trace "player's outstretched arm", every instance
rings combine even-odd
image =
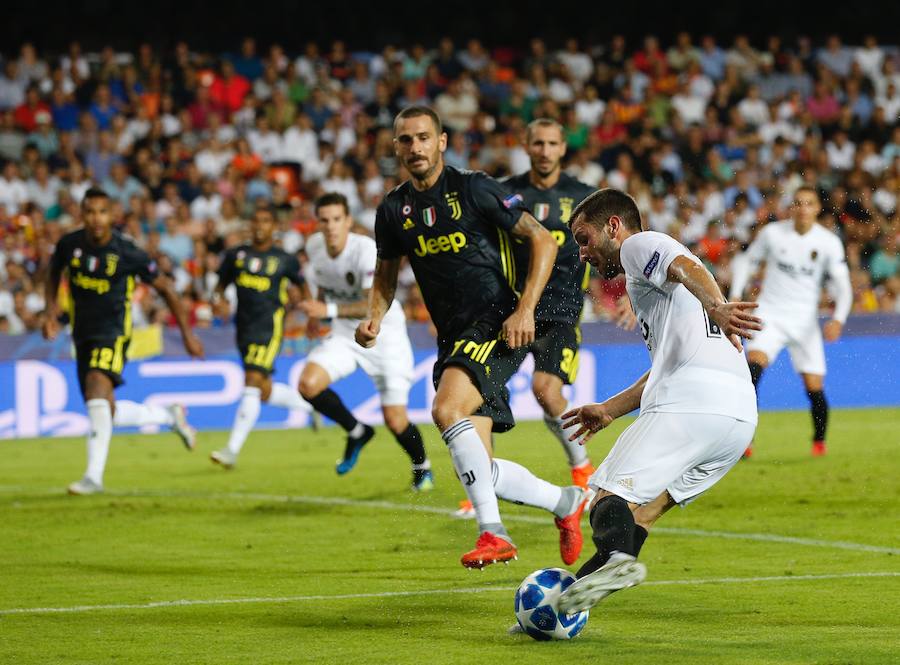
[[[190,328],[185,311],[179,298],[172,287],[169,279],[163,275],[159,275],[151,284],[163,298],[175,318],[181,333],[185,349],[191,357],[202,358],[204,354],[203,345]]]
[[[762,330],[762,321],[751,313],[758,305],[750,302],[727,302],[713,276],[703,265],[692,260],[685,256],[678,256],[670,263],[667,274],[668,280],[682,284],[696,297],[707,312],[711,320],[716,323],[738,351],[742,351],[741,338],[752,339],[754,331]]]
[[[509,346],[513,348],[530,344],[534,341],[535,333],[534,310],[552,272],[558,249],[557,243],[549,231],[527,212],[523,212],[516,224],[511,230],[513,235],[528,242],[530,251],[528,272],[515,312],[503,323],[503,334]]]
[[[45,287],[45,317],[42,326],[42,333],[44,338],[51,341],[55,339],[59,331],[59,324],[58,320],[59,316],[58,293],[61,277],[61,271],[56,264],[56,256],[51,263],[49,273]]]
[[[379,258],[376,263],[373,284],[369,292],[369,299],[365,314],[366,318],[358,325],[355,335],[356,342],[367,349],[375,345],[382,321],[393,301],[396,289],[400,265],[400,259],[383,259]]]
[[[650,373],[649,369],[631,386],[602,403],[589,404],[562,414],[564,429],[576,424],[580,425],[579,429],[569,437],[571,441],[578,441],[583,445],[597,432],[608,426],[617,418],[639,408],[642,394]]]

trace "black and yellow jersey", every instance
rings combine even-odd
[[[514,227],[524,210],[515,196],[510,196],[503,186],[483,172],[466,171],[445,165],[439,180],[427,191],[419,191],[408,181],[391,191],[378,207],[375,226],[378,257],[387,260],[408,257],[431,317],[438,331],[438,344],[445,344],[474,321],[486,316],[503,320],[513,311],[515,304],[515,267],[509,231]]]
[[[540,321],[557,321],[575,324],[579,321],[584,300],[584,292],[588,284],[590,265],[580,263],[578,246],[569,227],[572,210],[595,189],[564,173],[553,188],[541,189],[534,186],[526,173],[506,179],[502,182],[511,192],[521,195],[524,205],[540,223],[550,231],[559,246],[554,268],[535,311],[535,320]],[[530,252],[527,244],[521,241],[512,243],[516,264],[517,288],[522,289],[527,271]]]
[[[51,269],[56,276],[67,270],[71,297],[70,319],[75,345],[94,340],[116,340],[123,344],[130,338],[132,329],[131,303],[136,277],[146,284],[154,281],[159,275],[156,263],[130,240],[114,231],[111,239],[105,246],[96,246],[89,242],[83,228],[62,236],[56,247],[51,262]]]
[[[218,273],[220,286],[225,287],[232,283],[236,286],[238,303],[235,321],[239,340],[263,342],[272,338],[275,333],[280,337],[287,298],[287,290],[290,283],[299,285],[303,282],[297,258],[275,247],[259,252],[247,244],[225,251]]]

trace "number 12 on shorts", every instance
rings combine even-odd
[[[267,345],[257,344],[248,344],[248,351],[244,359],[246,364],[264,367],[265,365],[265,361],[268,349]]]

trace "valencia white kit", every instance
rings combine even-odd
[[[646,504],[667,490],[678,503],[685,503],[711,487],[736,463],[751,440],[757,423],[756,397],[745,358],[710,319],[701,304],[682,284],[666,281],[670,263],[680,255],[700,263],[683,245],[663,233],[647,231],[632,235],[621,244],[620,258],[626,277],[626,287],[651,357],[651,370],[642,395],[640,416],[625,430],[590,481],[591,487],[605,489],[633,503]]]
[[[746,286],[749,268],[765,261],[766,267],[756,315],[762,319],[764,328],[745,344],[748,351],[761,351],[773,362],[784,347],[788,348],[796,372],[825,376],[826,368],[823,343],[817,317],[821,292],[827,279],[835,286],[837,306],[834,318],[844,323],[853,300],[844,248],[839,238],[819,224],[815,224],[804,234],[799,234],[791,220],[767,224],[746,252],[746,267],[735,271],[731,294],[732,299],[738,299]]]
[[[413,354],[406,327],[405,314],[395,299],[384,318],[376,344],[371,348],[363,348],[355,342],[354,335],[360,319],[338,318],[333,320],[330,334],[310,352],[307,361],[323,367],[333,382],[350,375],[359,367],[369,375],[378,390],[383,405],[406,405],[413,374]],[[320,232],[309,237],[306,247],[309,262],[305,275],[317,297],[327,303],[343,304],[356,302],[365,298],[364,291],[372,286],[377,255],[375,241],[363,235],[351,233],[343,250],[337,257],[328,255],[324,238]]]

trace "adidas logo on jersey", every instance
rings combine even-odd
[[[449,234],[426,239],[421,233],[417,238],[419,247],[413,251],[417,256],[421,258],[427,255],[434,255],[445,252],[450,252],[457,253],[468,243],[465,234],[459,231]]]
[[[415,227],[415,224],[411,218],[407,217],[402,227],[404,231],[405,230],[409,230]]]

